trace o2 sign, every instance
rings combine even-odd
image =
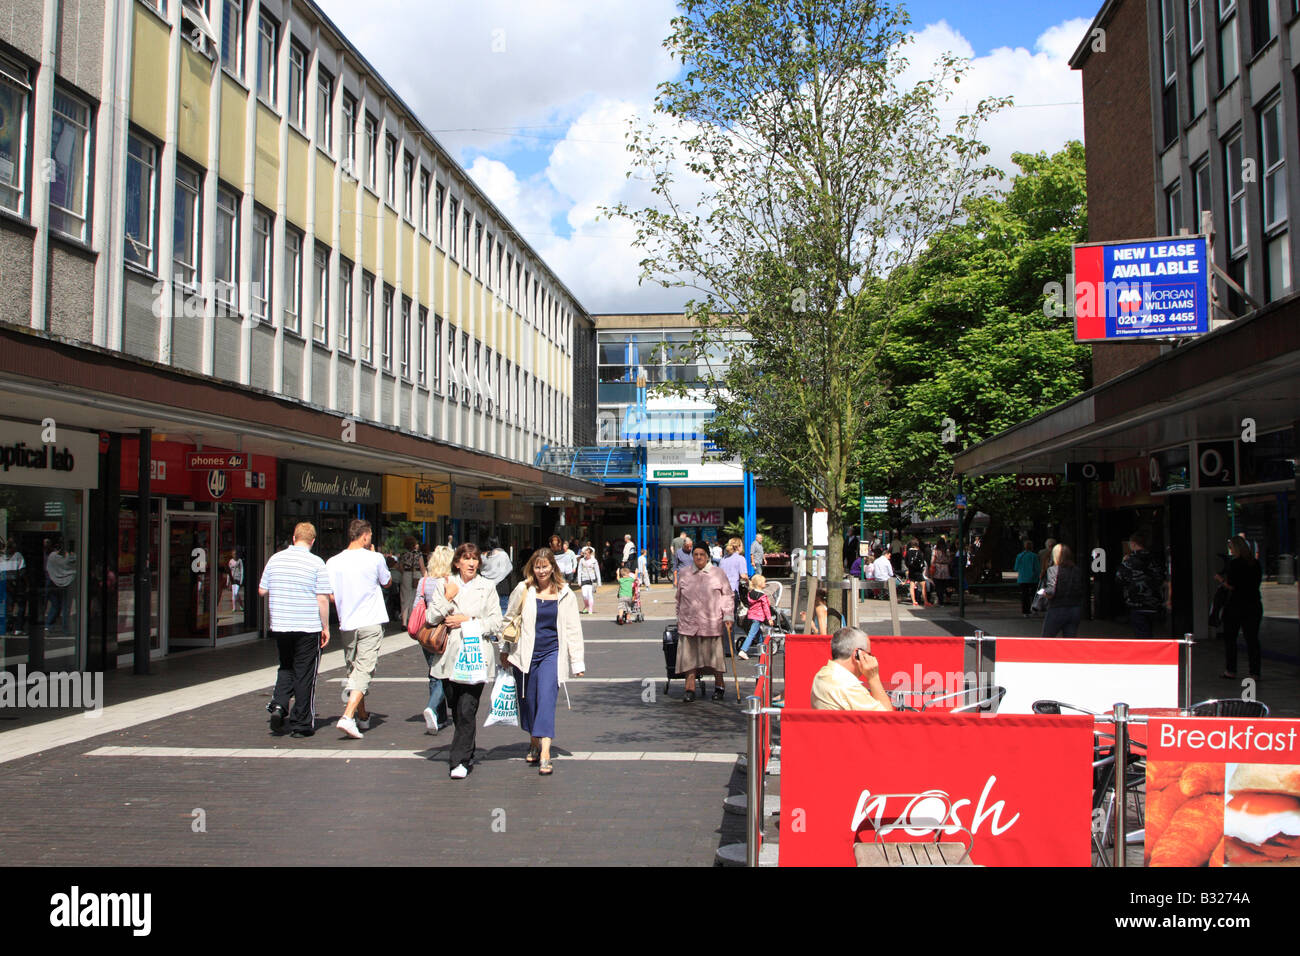
[[[1195,466],[1198,488],[1215,488],[1230,487],[1237,484],[1237,464],[1236,443],[1234,439],[1196,442]]]

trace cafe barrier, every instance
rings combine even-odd
[[[994,644],[996,659],[993,683],[1008,688],[999,708],[1000,714],[1031,714],[1033,702],[1044,699],[1065,701],[1082,708],[1098,712],[1107,711],[1117,699],[1143,707],[1179,707],[1179,656],[1185,645],[1190,659],[1190,647],[1178,640],[1089,639],[985,637]]]
[[[887,691],[900,693],[904,703],[919,708],[923,696],[937,696],[962,690],[975,683],[974,675],[964,673],[964,656],[967,639],[952,635],[895,637],[891,635],[870,635],[871,654],[879,661],[881,681]],[[830,659],[830,637],[826,635],[791,635],[785,637],[785,698],[791,707],[804,708],[809,706],[813,677]]]
[[[1085,716],[1000,716],[987,720],[941,713],[880,713],[789,709],[782,711],[782,775],[780,865],[854,865],[853,844],[873,827],[896,821],[879,818],[885,809],[873,794],[944,794],[951,798],[956,824],[969,830],[975,839],[971,860],[978,865],[1089,866],[1092,795],[1093,718]],[[910,839],[934,840],[934,827],[918,824],[901,831]],[[913,822],[933,817],[924,799],[909,809]]]

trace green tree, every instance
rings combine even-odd
[[[1021,171],[1005,194],[967,199],[962,220],[933,238],[923,256],[891,277],[904,304],[895,315],[881,366],[890,383],[893,412],[861,445],[868,485],[902,495],[925,517],[953,514],[953,451],[986,439],[1078,394],[1090,386],[1090,349],[1074,342],[1072,320],[1052,307],[1051,282],[1063,285],[1070,270],[1072,244],[1086,240],[1086,187],[1083,145],[1074,141],[1055,154],[1014,154],[1013,159]],[[1069,494],[1018,493],[1010,476],[975,479],[967,488],[971,507],[987,511],[997,524],[1004,516],[1045,517],[1050,510],[1060,514]],[[944,444],[944,419],[950,419],[955,441]]]
[[[698,290],[687,310],[701,325],[693,350],[678,350],[677,358],[696,362],[721,353],[727,366],[698,385],[717,410],[712,437],[767,482],[781,486],[793,499],[827,509],[830,568],[842,567],[843,513],[857,493],[851,477],[859,445],[881,410],[878,362],[897,287],[884,281],[950,222],[964,198],[994,174],[981,163],[987,149],[975,137],[980,123],[1005,101],[986,100],[944,126],[939,112],[966,67],[952,55],[941,57],[932,76],[909,86],[903,82],[906,15],[900,5],[866,0],[682,0],[665,45],[684,66],[683,77],[660,85],[655,108],[671,129],[634,128],[629,140],[634,172],[648,181],[658,205],[637,209],[621,205],[610,211],[635,223],[645,279]]]

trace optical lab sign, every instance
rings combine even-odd
[[[1090,244],[1073,246],[1075,338],[1079,342],[1201,335],[1209,330],[1209,264],[1206,238],[1200,235],[1112,244]]]
[[[99,435],[59,428],[55,432],[56,441],[45,444],[42,426],[0,421],[0,484],[45,487],[80,488],[97,488],[99,472]]]

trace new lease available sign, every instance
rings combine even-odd
[[[1208,331],[1210,306],[1207,243],[1204,236],[1185,236],[1132,242],[1074,245],[1074,307],[1077,342],[1197,335]]]

